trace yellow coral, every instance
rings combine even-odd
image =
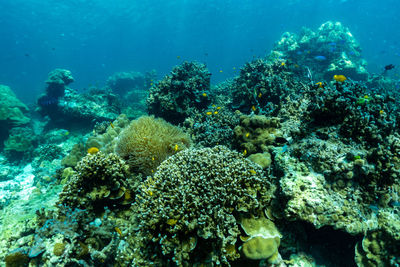
[[[157,119],[152,116],[143,116],[136,120],[132,121],[130,125],[124,130],[121,133],[118,138],[115,152],[127,161],[132,170],[140,172],[146,175],[152,174],[152,170],[156,170],[159,164],[169,156],[189,147],[191,143],[189,136],[179,129],[179,128],[168,123],[162,119],[157,118]]]

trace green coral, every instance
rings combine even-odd
[[[8,138],[4,143],[4,150],[10,151],[25,152],[32,150],[33,150],[33,145],[35,141],[35,136],[33,132],[30,128],[24,127],[15,127],[10,130],[10,134]]]
[[[211,261],[217,265],[222,264],[227,265],[239,257],[236,244],[240,235],[238,220],[240,214],[257,214],[269,204],[275,188],[269,181],[259,166],[244,158],[241,154],[232,151],[222,146],[217,146],[213,148],[188,149],[171,156],[162,163],[153,177],[149,177],[143,184],[137,203],[133,208],[133,213],[137,214],[136,238],[130,241],[133,250],[128,250],[125,255],[126,260],[132,260],[135,266],[163,265],[170,261],[179,266]],[[156,260],[152,255],[160,255]]]

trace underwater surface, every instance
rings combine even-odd
[[[376,1],[372,0],[202,1],[198,0],[186,1],[2,0],[0,4],[0,223],[0,266],[341,266],[400,266],[400,57],[399,6],[396,0]]]

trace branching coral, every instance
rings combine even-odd
[[[149,266],[153,263],[161,265],[174,262],[177,266],[185,266],[210,260],[217,265],[222,264],[226,265],[239,257],[236,244],[240,231],[237,221],[241,214],[257,214],[268,205],[274,191],[274,187],[268,180],[259,166],[242,157],[239,153],[231,151],[223,146],[218,146],[213,148],[195,149],[185,150],[169,158],[162,163],[153,178],[149,177],[144,184],[137,203],[133,208],[137,216],[137,238],[130,241],[135,253],[131,255],[128,250],[126,256],[132,260],[135,265]],[[151,255],[158,255],[157,260]]]
[[[159,164],[169,156],[189,147],[191,143],[189,136],[178,128],[168,123],[161,119],[157,119],[151,116],[145,116],[133,121],[126,129],[122,131],[117,141],[115,152],[120,156],[127,161],[133,171],[136,171],[145,174],[150,174],[154,172]]]

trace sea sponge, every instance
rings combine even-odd
[[[156,171],[157,166],[168,157],[191,146],[191,142],[190,137],[182,131],[179,128],[168,123],[162,119],[151,116],[143,116],[136,120],[132,121],[128,127],[122,131],[117,141],[115,152],[124,159],[125,159],[133,171],[148,175]]]

